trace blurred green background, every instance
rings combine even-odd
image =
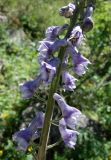
[[[45,91],[38,91],[38,97],[35,99],[23,101],[19,92],[19,85],[27,80],[35,77],[39,71],[39,67],[37,63],[37,49],[38,41],[44,38],[45,29],[49,26],[54,25],[61,25],[65,23],[69,23],[69,20],[59,16],[58,11],[60,7],[68,4],[69,0],[39,0],[0,0],[0,160],[32,160],[32,154],[29,149],[26,154],[21,152],[17,152],[12,141],[12,134],[26,125],[33,116],[38,108],[44,106],[40,97],[45,98]],[[77,83],[77,89],[72,93],[64,93],[69,104],[78,108],[89,118],[89,123],[87,127],[81,130],[75,150],[68,149],[60,146],[53,149],[53,159],[56,160],[111,160],[111,1],[97,0],[95,12],[93,16],[94,20],[94,29],[90,32],[86,34],[86,39],[80,50],[92,63],[89,68],[85,76],[81,77]]]

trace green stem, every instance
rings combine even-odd
[[[44,124],[41,137],[40,142],[40,148],[39,148],[37,160],[45,160],[46,156],[46,151],[49,135],[51,123],[50,122],[52,119],[54,104],[53,94],[56,92],[59,82],[60,76],[62,65],[62,63],[59,65],[56,78],[54,80],[51,85],[48,99],[47,104],[47,106],[45,116]],[[61,63],[62,61],[63,57],[62,53],[66,52],[65,51],[65,48],[61,48],[60,50],[60,54],[59,55],[61,58]]]
[[[48,146],[47,145],[47,150],[52,148],[58,145],[62,142],[62,139],[59,140],[59,141],[55,143]]]
[[[51,124],[52,116],[53,116],[54,102],[53,95],[57,90],[59,83],[62,67],[62,61],[63,61],[66,48],[65,47],[61,47],[58,57],[60,58],[61,62],[58,68],[56,76],[51,85],[49,93],[49,97],[48,98],[46,111],[45,116],[44,125],[42,131],[41,137],[40,140],[40,146],[38,151],[37,160],[44,160],[46,159],[46,155],[47,147],[49,136]],[[81,5],[84,1],[85,0],[80,0],[82,1],[78,4],[76,9],[74,13],[74,17],[71,18],[70,25],[67,33],[65,37],[67,39],[69,37],[70,33],[75,25],[77,21],[77,17],[78,18],[81,6]]]

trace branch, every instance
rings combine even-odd
[[[59,140],[59,141],[51,145],[47,146],[47,150],[52,148],[58,145],[62,142],[62,139]]]

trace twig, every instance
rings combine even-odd
[[[47,150],[52,148],[58,145],[62,142],[62,139],[59,140],[59,141],[51,145],[47,146]]]

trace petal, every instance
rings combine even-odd
[[[75,73],[80,76],[81,76],[86,73],[86,69],[85,69],[84,65],[80,64],[75,67],[74,68]]]
[[[37,131],[32,135],[31,140],[32,141],[33,141],[39,138],[40,136],[40,135]]]
[[[70,9],[71,7],[74,11],[75,9],[76,8],[74,3],[69,3],[68,5]]]
[[[63,114],[65,112],[67,107],[67,103],[65,102],[64,98],[59,95],[60,94],[54,93],[53,97],[54,99],[54,101],[55,99],[58,104]]]
[[[63,116],[63,117],[68,118],[69,117],[74,113],[81,113],[79,110],[74,107],[69,106],[64,99],[64,98],[59,95],[60,94],[54,93],[53,98],[55,99],[59,106],[62,112]]]
[[[50,57],[52,53],[52,46],[54,42],[55,41],[42,40],[44,41],[41,41],[38,49],[39,53],[38,60],[41,65],[42,61],[45,61],[50,58]]]
[[[48,72],[46,66],[46,62],[42,61],[41,66],[40,72],[41,78],[43,81],[47,82],[48,78]]]
[[[74,27],[69,38],[69,40],[75,37],[75,38],[79,38],[81,36],[82,32],[82,30],[80,26],[75,26],[77,27]]]
[[[48,27],[45,34],[46,38],[55,39],[57,37],[57,33],[60,28],[60,26],[50,26],[52,27]]]
[[[66,24],[62,26],[54,26],[48,27],[45,34],[46,38],[51,39],[49,40],[53,40],[57,38],[64,30],[68,28],[68,25]]]
[[[69,41],[71,41],[72,45],[77,46],[81,45],[82,39],[83,41],[83,36],[81,27],[80,26],[76,26],[72,31],[70,37],[69,36]]]
[[[47,62],[53,67],[57,67],[60,63],[60,59],[58,58],[54,58],[56,57],[53,58],[49,61]]]
[[[59,127],[64,128],[66,128],[66,123],[63,117],[59,122]]]
[[[74,147],[76,144],[77,139],[77,135],[80,133],[76,131],[74,131],[67,129],[67,135],[64,140],[66,146],[70,148],[74,148]]]
[[[43,127],[44,119],[44,113],[42,112],[38,112],[36,116],[32,121],[29,126],[29,127],[23,130],[21,130],[17,132],[13,135],[13,141],[14,141],[16,142],[18,146],[18,150],[21,150],[26,151],[29,145],[30,141],[34,141],[36,139],[40,136],[37,130],[39,129],[37,128],[41,128]]]
[[[66,125],[72,129],[74,129],[78,127],[85,127],[87,124],[87,120],[86,116],[81,113],[81,111],[74,107],[69,106],[61,96],[56,93],[55,92],[53,97],[57,102],[62,112],[62,114],[64,118]],[[61,120],[60,123],[61,125],[63,122],[61,124]]]
[[[80,112],[76,112],[74,113],[69,117],[64,118],[66,123],[68,127],[72,129],[76,129],[80,127],[83,128],[85,128],[87,124],[88,120],[85,115],[84,115]]]
[[[17,143],[18,143],[18,147],[17,145],[16,150],[22,151],[26,152],[28,147],[29,147],[29,143],[26,143],[28,142],[23,139],[24,138],[19,137]]]
[[[66,128],[66,124],[63,118],[59,121],[59,130],[62,138],[66,146],[68,146],[70,148],[74,148],[75,145],[77,140],[77,136],[79,133],[79,132],[71,130]]]
[[[61,48],[59,47],[64,47],[68,45],[68,43],[66,39],[61,39],[63,40],[57,40],[53,43],[52,48],[52,52],[55,52],[59,50]]]
[[[57,66],[58,66],[60,62],[59,58],[53,58],[49,61],[45,62],[44,61],[42,62],[41,73],[42,80],[43,80],[47,83],[49,83],[47,84],[51,83],[55,75]]]
[[[40,74],[36,79],[29,81],[28,81],[22,85],[20,85],[20,90],[22,94],[22,96],[24,99],[28,99],[32,98],[35,93],[37,89],[37,87],[38,89],[42,81]]]
[[[32,137],[32,133],[31,130],[26,128],[26,129],[21,130],[15,133],[13,136],[14,141],[17,141],[18,139],[18,137],[20,137],[24,139],[25,139],[28,143],[31,137]]]
[[[76,48],[73,48],[71,52],[69,53],[71,54],[74,66],[74,70],[76,73],[77,74],[80,76],[86,73],[86,69],[89,69],[87,68],[88,64],[91,64],[89,60],[82,55],[80,54]]]
[[[64,86],[65,89],[70,91],[74,91],[72,90],[76,88],[76,86],[75,81],[78,79],[75,78],[67,72],[63,72],[62,75],[62,80],[65,85]]]
[[[28,129],[24,129],[24,130],[19,131],[14,134],[13,137],[13,141],[15,141],[17,143],[18,147],[17,149],[19,150],[26,151],[28,146],[29,146],[29,142],[32,136],[32,132]]]
[[[81,54],[76,52],[74,52],[75,54],[74,55],[75,63],[78,64],[91,64],[90,61]]]
[[[28,128],[30,129],[32,133],[35,133],[36,132],[38,128],[42,128],[43,126],[44,120],[44,116],[45,116],[43,112],[38,112],[35,118],[33,119]]]

